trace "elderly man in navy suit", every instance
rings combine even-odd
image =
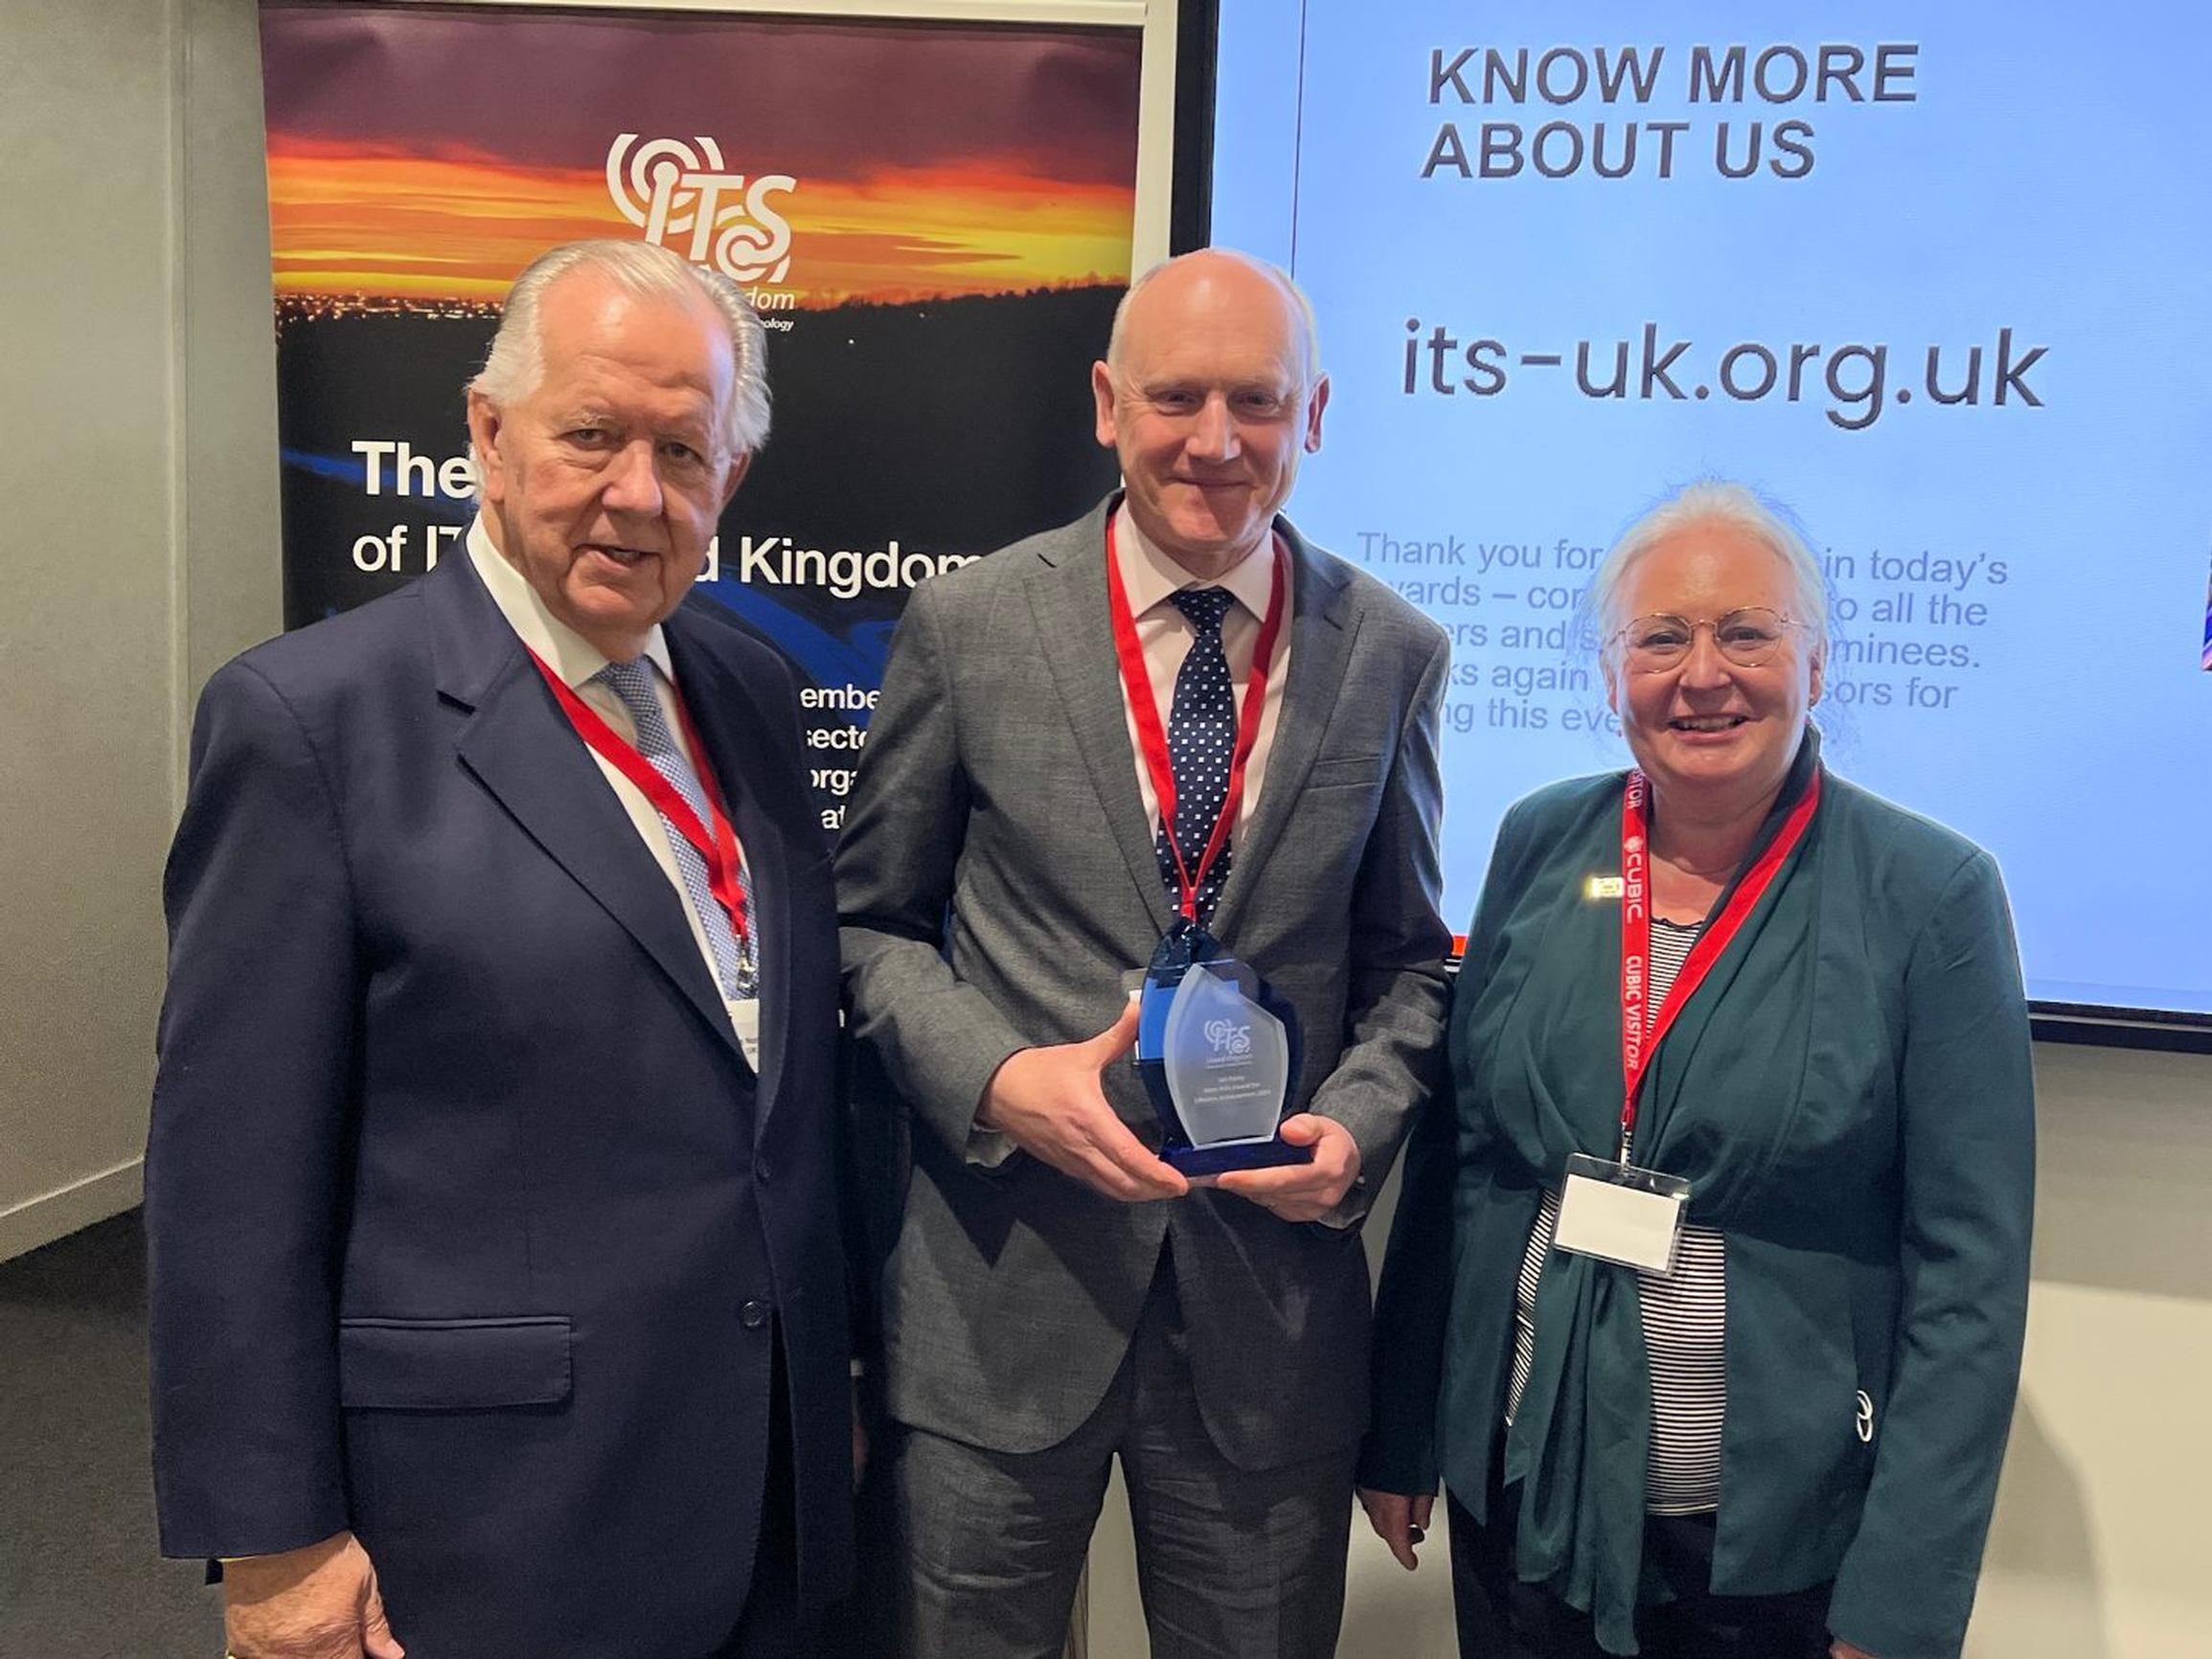
[[[239,1659],[682,1659],[822,1652],[811,1610],[842,1594],[851,1570],[850,1324],[835,1168],[837,960],[830,874],[804,779],[792,682],[776,658],[691,595],[717,523],[767,427],[762,328],[735,286],[647,243],[589,242],[552,250],[521,276],[467,409],[483,500],[465,552],[394,596],[248,651],[210,681],[194,729],[190,794],[166,876],[172,951],[148,1160],[156,1480],[165,1552],[225,1558],[229,1642]]]

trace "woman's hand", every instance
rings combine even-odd
[[[1833,1639],[1830,1651],[1831,1659],[1876,1659],[1876,1656],[1837,1637]]]
[[[1359,1488],[1357,1494],[1373,1529],[1405,1569],[1411,1572],[1419,1565],[1414,1547],[1423,1542],[1433,1510],[1433,1494],[1412,1496]]]

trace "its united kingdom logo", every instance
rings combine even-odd
[[[741,284],[783,283],[791,263],[792,228],[775,205],[799,188],[792,174],[730,171],[718,142],[706,135],[644,139],[637,133],[621,133],[611,143],[604,165],[608,192],[616,209],[650,241],[668,247],[695,262],[711,266]]]

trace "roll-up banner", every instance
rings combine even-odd
[[[1114,482],[1113,457],[1094,444],[1087,375],[1130,275],[1141,34],[1135,29],[503,7],[267,5],[262,22],[274,265],[286,624],[297,626],[391,591],[457,549],[474,512],[462,389],[481,365],[511,281],[547,245],[589,236],[652,239],[741,283],[769,332],[773,434],[726,513],[704,579],[714,595],[786,655],[800,681],[824,830],[838,829],[892,626],[915,581],[1079,513]]]

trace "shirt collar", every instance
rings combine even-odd
[[[1135,522],[1125,501],[1115,511],[1114,536],[1124,584],[1133,617],[1142,615],[1186,587],[1218,586],[1225,588],[1253,618],[1264,618],[1272,590],[1274,536],[1270,534],[1222,576],[1209,580],[1195,576],[1149,541]]]
[[[610,660],[546,606],[541,597],[518,569],[494,546],[481,511],[469,528],[466,543],[472,565],[501,613],[526,648],[535,652],[572,689],[583,686]],[[673,686],[673,668],[662,627],[657,624],[649,631],[643,653]]]

